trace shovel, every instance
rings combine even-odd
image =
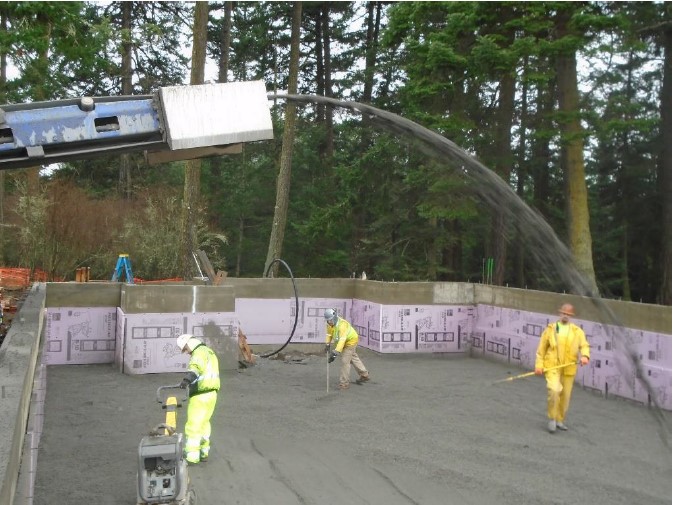
[[[535,375],[534,371],[514,376],[503,379],[498,380],[492,383],[494,384],[511,381]],[[572,363],[568,363],[548,368],[543,370],[543,373],[547,371],[553,370],[566,367],[577,363],[573,361]]]

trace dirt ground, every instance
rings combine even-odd
[[[656,422],[647,408],[619,400],[609,400],[576,386],[568,419],[569,431],[550,434],[546,431],[544,379],[533,377],[497,384],[492,382],[522,372],[506,366],[461,356],[415,355],[380,355],[361,349],[360,354],[371,374],[372,382],[336,391],[339,361],[330,365],[330,392],[326,393],[326,362],[323,356],[295,356],[294,360],[259,359],[254,368],[224,370],[218,406],[213,419],[211,460],[189,469],[198,505],[296,505],[343,503],[365,504],[478,505],[623,504],[672,504],[672,451],[659,435]],[[111,365],[48,367],[44,428],[39,448],[33,504],[75,503],[107,505],[133,505],[136,501],[137,450],[140,439],[164,417],[154,395],[158,386],[179,383],[180,374],[128,376],[116,372]]]

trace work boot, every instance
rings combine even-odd
[[[566,431],[568,430],[568,426],[563,423],[564,422],[558,421],[556,422],[556,426],[559,430]]]
[[[184,455],[183,456],[186,461],[188,465],[194,465],[199,464],[200,461],[199,456],[200,456],[196,451],[194,454],[190,455],[184,451]]]
[[[548,421],[548,430],[550,433],[554,433],[556,430],[557,424],[555,420],[552,419]]]
[[[349,384],[339,384],[338,387],[339,390],[344,390],[349,389]]]
[[[369,374],[368,373],[365,375],[363,375],[359,377],[358,382],[365,382],[370,380]]]

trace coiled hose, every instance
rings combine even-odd
[[[267,269],[265,276],[267,278],[274,264],[278,262],[284,266],[287,270],[291,279],[295,297],[295,316],[293,326],[290,335],[285,343],[277,350],[266,354],[259,354],[258,357],[265,358],[275,355],[284,349],[290,342],[294,335],[299,317],[299,299],[296,285],[294,277],[290,268],[286,262],[276,257],[271,263]]]

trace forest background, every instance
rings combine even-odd
[[[578,270],[586,276],[593,291],[604,297],[670,305],[672,301],[672,15],[671,2],[133,2],[0,2],[0,103],[22,103],[78,97],[149,94],[161,86],[262,79],[269,90],[360,102],[397,114],[443,135],[492,169],[535,212],[542,216],[568,247]],[[191,250],[205,250],[215,267],[237,277],[263,276],[274,258],[283,258],[297,277],[366,277],[385,281],[462,281],[555,291],[568,289],[540,270],[521,231],[527,224],[482,201],[464,169],[427,155],[409,139],[371,127],[367,116],[349,113],[322,103],[301,105],[278,99],[273,106],[274,141],[245,144],[241,154],[148,166],[142,154],[127,154],[0,173],[0,265],[44,269],[50,278],[72,280],[78,267],[90,266],[92,279],[110,279],[119,253],[129,253],[135,276],[143,279],[190,278],[198,274],[191,259]]]

